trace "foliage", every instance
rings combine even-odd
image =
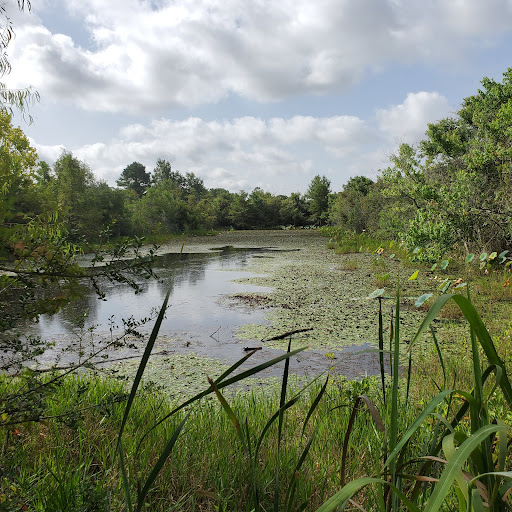
[[[429,329],[439,354],[439,361],[445,377],[443,383],[435,383],[440,392],[433,398],[399,439],[400,410],[408,400],[411,366],[406,377],[407,385],[405,397],[399,388],[400,346],[400,298],[397,293],[395,321],[390,336],[391,368],[392,380],[391,389],[386,389],[383,365],[381,369],[386,431],[384,463],[377,475],[352,480],[320,507],[319,511],[343,510],[359,490],[369,485],[379,486],[378,499],[374,504],[376,510],[440,510],[444,505],[454,508],[454,497],[450,492],[454,489],[459,510],[484,510],[484,503],[488,510],[510,510],[509,490],[512,471],[507,471],[507,455],[510,442],[509,428],[503,420],[492,416],[489,404],[495,393],[501,393],[505,404],[512,405],[512,388],[504,362],[500,357],[488,332],[470,300],[460,295],[443,295],[433,304],[410,345],[409,353],[422,334]],[[431,323],[449,300],[453,300],[460,308],[470,326],[474,386],[472,390],[457,390],[448,388],[443,358]],[[420,453],[408,450],[413,438],[431,414],[435,419],[434,429]],[[380,312],[379,321],[379,349],[384,352],[383,320]],[[484,370],[481,361],[481,350],[486,355],[488,367]],[[454,399],[457,395],[464,399],[459,407]],[[350,426],[346,433],[345,442],[351,436]],[[372,295],[382,301],[381,293]],[[380,416],[375,420],[381,425]]]
[[[494,248],[499,251],[506,249],[512,242],[510,188],[509,170],[512,162],[510,148],[511,136],[512,69],[508,69],[501,84],[485,77],[482,82],[483,89],[473,96],[466,98],[456,117],[442,120],[434,124],[429,124],[425,140],[420,143],[419,148],[404,145],[393,159],[394,166],[386,172],[395,189],[400,189],[417,210],[405,234],[405,239],[409,249],[418,244],[429,249],[432,259],[436,259],[456,243],[481,249]]]
[[[321,225],[326,223],[328,216],[329,196],[331,191],[330,182],[325,176],[316,175],[309,184],[306,194],[312,219],[314,223]]]
[[[375,380],[349,383],[336,378],[322,386],[312,383],[292,391],[286,363],[277,400],[271,403],[268,394],[228,396],[224,389],[281,360],[287,361],[297,350],[257,367],[234,375],[247,356],[217,378],[200,394],[182,403],[170,405],[152,389],[141,390],[142,377],[158,328],[158,320],[129,395],[112,382],[92,394],[92,407],[81,398],[95,389],[84,380],[67,380],[61,385],[68,398],[68,409],[56,409],[56,400],[48,400],[45,425],[32,429],[22,425],[10,425],[8,438],[4,433],[4,445],[24,470],[12,473],[7,459],[2,464],[7,476],[2,488],[6,503],[28,505],[39,511],[60,506],[66,499],[76,507],[88,500],[100,510],[193,510],[199,508],[207,510],[334,510],[352,507],[376,510],[509,510],[508,491],[511,474],[507,443],[511,439],[498,414],[505,412],[509,422],[512,393],[506,367],[471,302],[461,295],[442,295],[432,307],[410,345],[415,351],[423,333],[431,331],[430,341],[438,347],[438,340],[431,328],[436,315],[451,300],[460,306],[475,336],[470,338],[474,380],[471,388],[454,390],[448,381],[447,362],[439,350],[439,365],[444,372],[430,371],[439,392],[422,405],[412,403],[408,386],[414,375],[398,376],[403,356],[400,340],[400,300],[398,296],[389,352],[384,346],[384,319],[379,315],[380,351],[392,354],[390,381],[383,373],[382,398],[378,397]],[[220,407],[204,399],[216,393]],[[480,354],[484,354],[490,364],[486,370]],[[117,475],[115,460],[125,468]],[[45,459],[36,456],[35,450],[47,454]],[[120,401],[126,401],[126,407],[115,406]],[[48,436],[41,447],[41,435]],[[69,476],[63,479],[64,466]],[[365,471],[374,476],[359,476]],[[341,489],[334,491],[339,480]]]
[[[120,177],[116,182],[118,186],[134,191],[139,198],[143,196],[146,190],[151,185],[151,179],[150,175],[146,170],[145,166],[138,162],[131,162],[123,171]]]
[[[482,89],[474,95],[464,99],[462,106],[455,115],[428,125],[424,139],[416,146],[402,143],[391,159],[391,165],[382,171],[378,180],[372,185],[366,177],[359,176],[351,179],[331,203],[329,215],[332,223],[344,229],[360,232],[364,230],[376,235],[403,240],[409,251],[420,245],[425,250],[420,254],[424,260],[435,261],[455,247],[462,247],[467,253],[470,249],[502,252],[512,244],[512,203],[510,197],[510,170],[512,163],[512,106],[512,67],[504,73],[502,83],[486,78],[482,79]]]
[[[4,82],[0,82],[0,110],[2,114],[7,114],[11,115],[16,111],[20,112],[22,116],[32,123],[32,118],[28,112],[30,106],[39,101],[40,97],[38,92],[29,87],[22,89],[9,89]],[[0,79],[11,72],[11,65],[8,59],[7,49],[14,35],[14,31],[10,17],[8,16],[5,4],[0,4],[0,16],[3,20],[0,24]],[[17,0],[19,10],[23,12],[25,5],[25,0]],[[31,7],[30,1],[26,0],[27,7],[29,11]]]
[[[330,205],[329,212],[329,219],[331,223],[343,229],[353,231],[360,233],[364,231],[374,231],[379,225],[374,221],[378,218],[379,210],[382,206],[382,198],[378,190],[373,181],[363,176],[357,176],[350,179],[344,187],[343,191],[336,194]]]

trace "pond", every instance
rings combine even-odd
[[[169,305],[147,372],[150,377],[165,382],[170,369],[176,370],[173,374],[187,375],[189,388],[197,379],[197,374],[217,373],[244,356],[247,348],[260,348],[250,360],[254,366],[286,352],[286,342],[266,343],[267,333],[282,333],[297,327],[316,327],[325,342],[316,343],[313,335],[294,341],[295,346],[309,344],[311,348],[291,359],[291,373],[312,376],[331,370],[351,378],[378,373],[378,355],[374,352],[375,342],[364,322],[369,322],[366,307],[350,297],[339,298],[330,288],[327,295],[321,288],[337,282],[345,291],[350,284],[345,275],[345,282],[333,278],[333,255],[324,251],[326,239],[313,233],[255,232],[251,233],[192,239],[183,254],[179,253],[180,241],[163,248],[155,266],[158,279],[142,283],[142,291],[137,295],[126,285],[107,285],[105,301],[99,300],[93,290],[88,290],[81,299],[54,316],[41,316],[39,323],[27,325],[26,334],[55,342],[55,346],[38,360],[40,366],[58,365],[65,366],[75,362],[77,355],[108,344],[123,333],[123,319],[137,324],[141,319],[153,317],[136,328],[144,337],[129,336],[124,338],[128,345],[102,354],[96,362],[130,377],[134,374],[142,351],[167,290],[171,289]],[[357,329],[347,330],[346,324],[333,324],[329,294],[339,301],[349,301],[346,306],[353,314]],[[307,288],[295,292],[293,308],[290,297],[283,299],[283,282],[292,280],[296,284],[301,279],[293,277],[294,273],[306,281]],[[282,374],[282,364],[266,371],[263,376],[275,377]],[[329,319],[327,327],[318,312],[323,310]],[[359,281],[354,284],[359,293],[367,294]],[[306,295],[318,288],[321,299]],[[326,274],[319,274],[319,264]]]

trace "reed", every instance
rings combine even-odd
[[[172,403],[154,388],[143,385],[143,375],[165,308],[164,303],[130,391],[122,382],[84,374],[60,379],[53,395],[45,395],[44,417],[37,422],[15,423],[0,430],[1,450],[0,510],[120,510],[222,510],[327,511],[355,507],[370,510],[510,510],[511,457],[509,453],[512,393],[507,367],[506,338],[495,344],[468,295],[444,294],[434,301],[411,344],[405,346],[400,339],[400,297],[397,293],[391,327],[388,333],[381,306],[377,311],[381,376],[350,382],[338,376],[325,376],[306,383],[292,380],[287,361],[303,349],[293,350],[293,334],[282,335],[288,342],[287,353],[264,364],[244,370],[251,353],[224,372],[205,379],[204,391],[180,403]],[[434,320],[450,302],[460,309],[469,330],[467,360],[445,350],[434,329]],[[232,386],[279,362],[285,362],[280,385],[265,392],[241,392]],[[433,347],[423,367],[415,368],[413,355],[425,341]],[[0,376],[0,399],[22,385],[22,381]],[[384,299],[377,293],[380,307]]]

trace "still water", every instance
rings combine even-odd
[[[269,292],[268,288],[240,284],[232,281],[242,277],[251,277],[255,275],[246,271],[250,259],[255,251],[220,251],[214,254],[169,254],[157,257],[154,268],[158,278],[142,282],[142,292],[135,294],[132,288],[126,285],[105,285],[106,300],[99,300],[93,289],[86,291],[83,298],[54,316],[44,315],[31,329],[33,334],[48,338],[74,333],[83,321],[85,329],[94,326],[97,332],[107,332],[111,326],[122,326],[122,320],[132,317],[136,320],[148,317],[158,311],[168,290],[171,290],[167,314],[160,330],[160,335],[169,335],[182,331],[210,334],[220,329],[231,329],[244,323],[261,320],[262,313],[258,311],[229,307],[223,299],[230,294],[249,292]],[[150,322],[142,331],[151,329],[154,322]]]
[[[266,346],[259,340],[246,341],[236,338],[236,330],[244,324],[267,323],[265,316],[268,310],[245,306],[229,296],[236,294],[254,293],[263,295],[273,291],[269,288],[242,283],[235,280],[256,276],[248,270],[253,257],[272,257],[273,249],[238,249],[226,248],[207,254],[168,254],[157,257],[154,268],[159,278],[142,282],[142,291],[136,295],[128,285],[106,284],[103,289],[106,293],[106,300],[99,300],[93,289],[86,289],[83,297],[55,315],[43,315],[38,322],[26,326],[25,334],[56,342],[55,346],[37,360],[43,366],[73,364],[77,362],[77,354],[82,350],[84,354],[104,345],[124,332],[123,323],[129,319],[138,322],[145,318],[152,318],[136,329],[146,336],[140,339],[128,337],[129,345],[110,353],[109,361],[140,355],[168,290],[171,290],[166,316],[160,328],[158,341],[152,353],[163,352],[167,354],[194,354],[231,364],[247,354],[244,348],[258,346],[262,348],[250,359],[255,365],[284,353]],[[361,345],[333,351],[337,364],[325,356],[325,350],[308,350],[291,360],[291,372],[312,375],[332,369],[350,378],[377,373],[378,363],[375,355],[364,351],[370,347]],[[266,374],[278,374],[282,371],[278,365]]]

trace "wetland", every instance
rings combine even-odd
[[[171,291],[168,309],[144,377],[181,397],[204,387],[207,374],[217,374],[244,356],[251,347],[259,349],[250,360],[254,366],[286,352],[288,339],[271,340],[288,331],[302,331],[293,335],[292,347],[308,346],[307,350],[291,360],[290,372],[295,375],[313,377],[325,372],[337,373],[353,380],[379,372],[377,348],[378,332],[378,300],[367,298],[376,287],[380,275],[386,273],[406,283],[403,290],[402,337],[405,342],[412,337],[422,317],[413,305],[414,299],[426,291],[431,283],[406,281],[411,271],[392,258],[368,253],[338,254],[326,247],[328,241],[318,230],[281,230],[277,231],[230,231],[211,236],[178,239],[160,246],[155,264],[158,279],[142,283],[142,291],[136,295],[127,285],[107,285],[105,301],[99,300],[91,289],[82,298],[54,316],[43,315],[38,323],[27,326],[28,333],[56,343],[38,362],[40,368],[54,363],[69,364],[88,347],[101,345],[123,330],[123,325],[132,322],[143,337],[132,336],[127,346],[111,350],[97,359],[96,364],[127,378],[134,376],[148,335],[154,323],[153,319],[169,287]],[[384,314],[390,318],[394,304],[395,285],[390,282],[383,299]],[[261,383],[266,379],[281,376],[282,368],[277,365],[251,381]]]

